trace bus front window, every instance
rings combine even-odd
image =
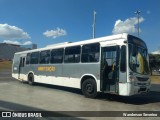
[[[149,69],[147,55],[147,50],[144,48],[133,44],[129,44],[129,63],[130,69],[134,72],[142,74],[149,74]]]

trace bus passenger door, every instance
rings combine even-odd
[[[23,80],[24,78],[22,77],[24,77],[23,73],[24,71],[25,57],[20,57],[19,67],[18,78],[19,79]]]
[[[101,83],[101,91],[114,93],[118,92],[118,88],[119,74],[119,46],[111,46],[107,47],[103,47],[101,53],[101,79],[100,77]]]

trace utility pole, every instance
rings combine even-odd
[[[96,30],[95,31],[96,25],[96,11],[94,11],[94,13],[93,24],[92,28],[93,26],[93,40],[95,38],[95,34]]]
[[[139,34],[140,30],[139,32],[140,29],[139,24],[139,20],[141,11],[138,10],[134,13],[137,15],[138,21],[138,36],[139,38]]]

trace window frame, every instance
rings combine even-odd
[[[51,54],[50,51],[51,50],[43,50],[45,51],[40,51],[39,54],[39,64],[49,64],[50,63],[50,54]],[[47,62],[46,58],[44,62],[42,62],[42,55],[41,57],[42,53],[46,52],[45,54],[47,55],[44,57],[43,55],[43,58],[49,57],[48,58],[48,62]],[[49,53],[47,53],[48,51]],[[48,56],[48,55],[49,55],[49,56]]]
[[[96,63],[100,61],[100,43],[92,43],[90,44],[86,44],[82,46],[81,58],[81,62],[84,63]],[[97,48],[94,52],[93,49],[94,49],[97,44]],[[89,47],[88,51],[87,48],[84,47]],[[98,54],[98,57],[96,57],[96,54]],[[99,58],[98,59],[98,60],[95,59]],[[87,58],[88,56],[88,60]]]
[[[31,53],[27,53],[26,57],[26,61],[25,64],[28,65],[30,64],[30,61]]]
[[[67,47],[65,48],[64,57],[64,63],[80,63],[81,59],[81,46],[79,45],[75,46]],[[77,51],[75,50],[73,49],[77,49]],[[75,59],[79,58],[78,59],[78,60]],[[72,61],[69,60],[70,58],[71,60]]]
[[[32,52],[30,56],[30,64],[39,64],[39,55],[39,51],[37,52]],[[34,54],[37,53],[38,55],[38,57],[35,57],[34,60],[36,58],[37,60],[37,62],[33,62],[32,59],[33,59],[32,56]]]
[[[57,49],[52,49],[50,53],[50,63],[53,64],[59,64],[63,63],[64,59],[64,48],[59,48]],[[61,61],[59,62],[52,62],[53,55],[51,54],[54,52],[58,51],[56,52],[62,52],[61,57]],[[61,55],[59,53],[57,56],[59,57]],[[59,55],[59,56],[58,56],[58,55]]]
[[[126,53],[127,55],[126,49],[127,51],[126,46],[127,45],[122,45],[121,48],[120,53],[121,51],[120,58],[121,56],[120,65],[120,71],[122,72],[126,72],[127,66]]]

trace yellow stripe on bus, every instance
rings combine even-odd
[[[48,66],[50,67],[46,66],[48,67],[38,67],[38,71],[47,71],[51,72],[56,70],[57,69],[53,66]]]

